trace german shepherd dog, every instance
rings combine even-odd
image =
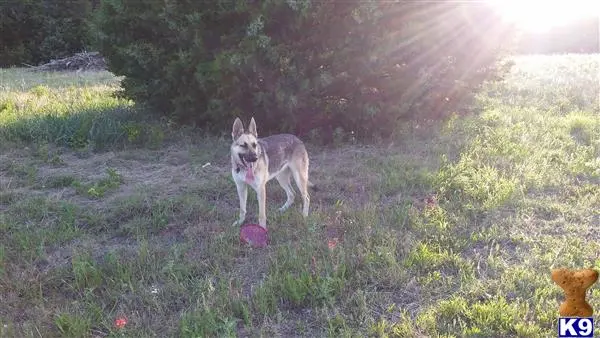
[[[242,122],[239,118],[235,119],[232,130],[231,160],[232,168],[232,175],[236,186],[240,204],[239,219],[233,223],[233,227],[240,225],[245,221],[247,200],[247,186],[252,187],[257,194],[259,212],[258,217],[259,225],[266,229],[266,183],[275,177],[286,193],[287,200],[278,211],[282,212],[288,209],[294,201],[295,194],[290,179],[293,178],[301,194],[303,201],[302,215],[308,217],[310,198],[308,192],[308,187],[316,188],[308,179],[309,163],[308,153],[302,141],[294,135],[288,134],[279,134],[259,139],[255,121],[253,116],[246,132]]]

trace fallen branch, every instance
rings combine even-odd
[[[104,58],[97,52],[84,52],[82,53],[78,53],[72,56],[56,60],[52,60],[45,64],[36,67],[32,66],[32,71],[91,71],[106,70],[106,63]]]

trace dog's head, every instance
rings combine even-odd
[[[232,154],[235,158],[236,161],[240,161],[243,166],[247,166],[257,161],[260,155],[260,149],[258,145],[256,126],[254,118],[252,118],[248,127],[248,131],[244,131],[243,122],[237,117],[233,124],[232,133],[233,142],[231,148]]]

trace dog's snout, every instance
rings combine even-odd
[[[246,158],[247,161],[250,162],[254,162],[258,160],[258,158],[256,154],[254,153],[249,153]]]

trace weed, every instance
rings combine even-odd
[[[56,326],[61,334],[66,337],[82,337],[87,336],[91,328],[92,324],[89,318],[84,318],[74,315],[65,313],[57,315],[55,322],[54,320]]]
[[[123,179],[121,175],[112,168],[108,168],[106,172],[108,176],[94,183],[90,184],[83,184],[75,179],[72,183],[73,187],[76,189],[77,193],[92,198],[101,198],[110,190],[116,189],[123,183]]]

